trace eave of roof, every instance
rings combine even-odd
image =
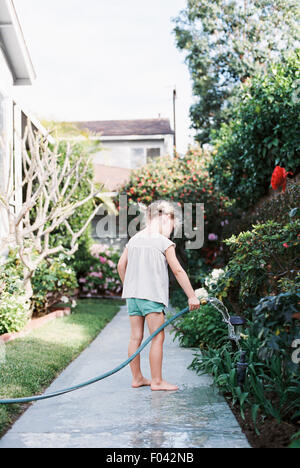
[[[13,82],[15,86],[27,85],[31,85],[35,79],[36,75],[31,60],[25,41],[19,21],[12,0],[0,0],[0,45],[8,65],[13,77]]]

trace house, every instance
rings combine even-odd
[[[83,130],[88,130],[92,135],[92,139],[98,139],[101,143],[101,151],[94,154],[94,164],[96,181],[105,185],[108,190],[116,190],[129,180],[131,171],[140,167],[158,157],[168,155],[173,157],[174,131],[171,129],[169,119],[158,118],[155,119],[115,120],[80,122],[76,122],[76,126]]]
[[[25,41],[17,15],[12,0],[0,0],[0,135],[1,139],[0,150],[0,193],[6,188],[8,183],[20,188],[12,203],[18,209],[22,204],[22,192],[21,188],[22,174],[22,162],[20,138],[24,133],[24,129],[27,123],[28,118],[32,123],[33,127],[44,134],[46,133],[42,126],[26,111],[16,103],[13,96],[15,86],[29,86],[33,84],[36,76]],[[6,236],[8,229],[8,222],[0,203],[0,238]]]

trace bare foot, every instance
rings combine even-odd
[[[171,384],[163,380],[164,381],[162,381],[158,383],[151,383],[151,390],[156,391],[174,391],[178,390],[178,386]]]
[[[143,386],[149,386],[151,385],[151,381],[150,380],[143,377],[139,380],[133,380],[132,382],[132,386],[133,388],[137,388]]]

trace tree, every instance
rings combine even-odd
[[[299,145],[300,123],[300,101],[299,97],[300,85],[300,50],[280,63],[269,63],[268,74],[255,76],[244,85],[239,103],[234,107],[232,112],[233,118],[229,124],[223,124],[219,130],[213,132],[213,144],[215,149],[212,160],[209,166],[209,172],[215,186],[230,198],[236,200],[236,206],[243,210],[248,209],[267,193],[275,166],[279,165],[295,175],[300,172],[300,154]]]
[[[93,178],[87,178],[88,188],[81,197],[73,197],[79,186],[85,178],[90,166],[90,159],[84,152],[74,160],[72,153],[72,146],[67,143],[63,159],[63,163],[61,164],[62,155],[59,150],[60,144],[50,145],[47,139],[38,133],[34,133],[29,121],[22,142],[22,160],[23,174],[22,187],[15,186],[8,177],[7,186],[0,194],[0,204],[5,209],[9,223],[9,231],[7,237],[0,240],[0,251],[9,245],[17,247],[20,258],[24,266],[24,284],[30,297],[32,292],[30,280],[35,271],[44,259],[59,253],[63,252],[70,256],[76,252],[79,238],[86,230],[99,208],[99,204],[94,203],[93,209],[88,217],[81,223],[69,223],[70,218],[82,207],[96,198],[106,200],[105,193],[102,193],[103,188],[95,188]],[[58,228],[63,226],[69,234],[69,241],[68,246],[62,242],[53,242],[52,235]],[[19,210],[15,207],[13,201],[20,190],[23,190],[24,203]]]
[[[229,120],[232,102],[235,102],[241,84],[256,73],[265,71],[268,61],[280,60],[287,51],[294,50],[299,42],[300,24],[300,3],[294,0],[262,0],[258,2],[249,0],[216,0],[212,2],[208,0],[188,0],[186,9],[174,20],[176,24],[174,29],[177,47],[187,53],[186,60],[191,74],[196,101],[191,107],[190,112],[193,128],[198,131],[196,139],[203,143],[210,141],[210,133],[212,128],[219,128],[221,122]]]

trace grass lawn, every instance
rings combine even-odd
[[[120,300],[112,300],[86,299],[79,300],[77,306],[71,315],[52,321],[33,331],[29,335],[6,344],[6,362],[0,366],[0,399],[24,397],[42,393],[70,362],[80,354],[114,316],[119,310],[120,305],[125,303]],[[28,405],[10,405],[6,406],[0,405],[0,437],[9,426]]]

